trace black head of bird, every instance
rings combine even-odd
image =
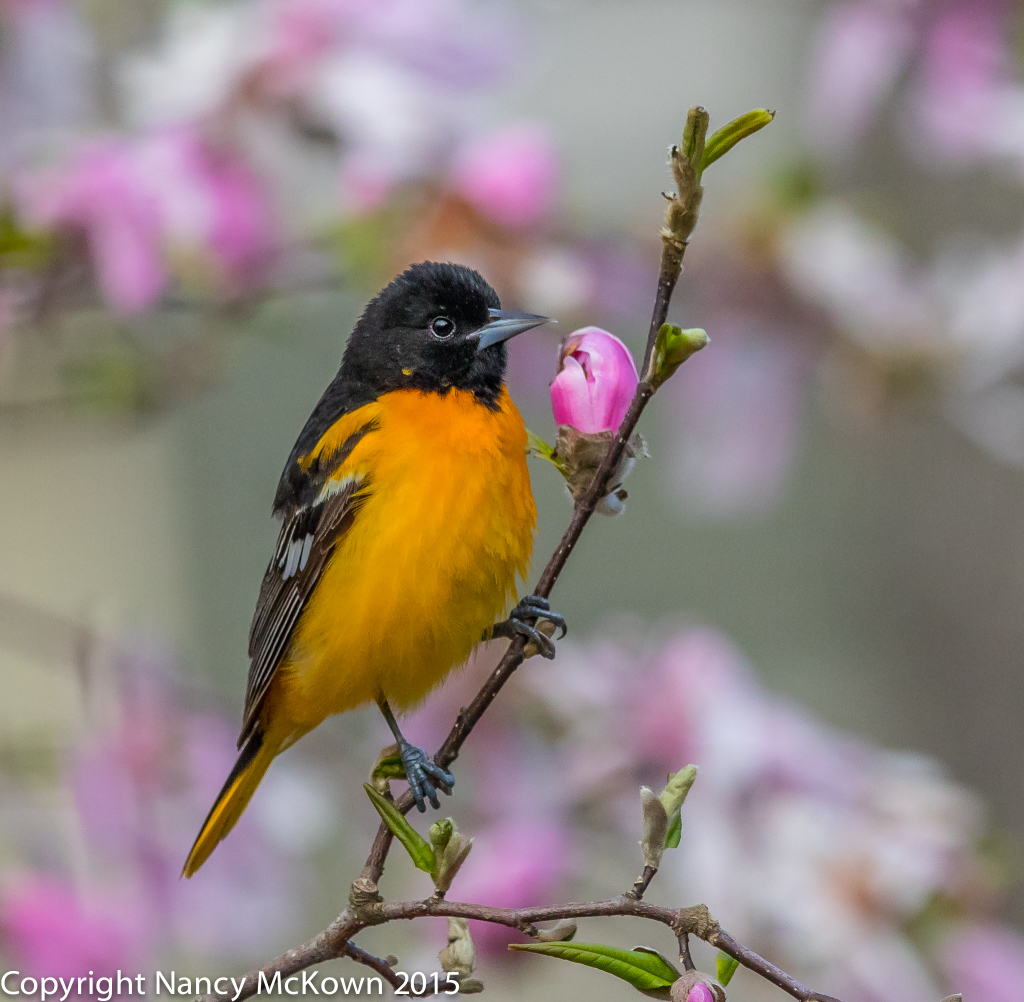
[[[402,388],[442,392],[453,388],[473,391],[485,403],[493,402],[500,391],[506,368],[506,341],[517,334],[549,321],[543,316],[501,310],[498,295],[476,271],[458,264],[426,262],[410,267],[387,286],[368,304],[351,337],[339,372],[343,380],[358,383],[378,394]]]

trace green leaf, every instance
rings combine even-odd
[[[680,976],[677,970],[656,952],[640,947],[629,950],[599,944],[556,942],[531,944],[509,944],[509,950],[528,952],[557,958],[602,970],[627,982],[641,992],[654,994],[658,997],[667,997],[668,989]]]
[[[762,129],[774,119],[775,113],[764,109],[755,109],[733,120],[715,132],[705,143],[701,164],[701,172],[724,155],[743,139]]]
[[[675,774],[670,774],[659,798],[666,811],[670,816],[679,812],[681,807],[694,783],[698,773],[697,766],[691,764],[685,767]]]
[[[660,952],[648,947],[640,945],[633,947],[631,953],[638,953],[645,954],[656,959],[661,964],[661,969],[664,973],[666,977],[670,978],[673,982],[680,977],[680,973],[673,964],[666,959]]]
[[[679,846],[681,838],[681,813],[677,812],[670,822],[665,838],[664,849],[675,848]]]
[[[549,444],[529,429],[527,429],[527,454],[535,456],[546,460],[554,465],[564,474],[564,464],[556,452],[554,447]]]
[[[669,822],[664,844],[664,848],[677,848],[680,842],[681,832],[681,807],[694,783],[698,773],[697,766],[690,764],[673,775],[669,775],[667,783],[660,795],[660,801],[668,816]]]
[[[690,164],[698,180],[706,155],[707,141],[706,134],[710,119],[708,112],[700,106],[695,106],[689,109],[682,137],[682,155]]]
[[[738,960],[720,951],[717,955],[716,960],[716,979],[725,988],[729,983],[739,966]]]
[[[435,855],[431,846],[409,823],[405,817],[396,807],[369,784],[364,783],[364,788],[377,811],[395,836],[406,849],[416,867],[432,875],[435,867]]]

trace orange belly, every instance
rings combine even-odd
[[[526,432],[517,409],[504,389],[496,411],[484,407],[470,392],[454,390],[444,395],[400,389],[341,419],[347,425],[374,417],[379,427],[362,439],[338,472],[368,477],[369,490],[352,526],[341,539],[299,621],[288,652],[274,679],[263,713],[264,726],[300,736],[327,717],[383,696],[399,711],[416,705],[455,667],[465,661],[486,630],[515,603],[518,578],[526,575],[531,555],[536,514],[526,462]]]

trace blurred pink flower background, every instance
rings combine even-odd
[[[636,363],[602,324],[639,346],[648,321],[658,241],[582,225],[565,209],[559,146],[546,123],[504,117],[501,100],[530,38],[510,9],[453,0],[271,0],[168,7],[148,44],[106,55],[82,10],[62,0],[0,4],[0,155],[4,266],[0,271],[0,373],[27,353],[15,349],[44,330],[56,344],[63,316],[109,310],[111,328],[151,346],[164,318],[201,317],[180,340],[191,345],[235,312],[278,294],[380,282],[413,257],[459,257],[486,270],[508,304],[555,315],[578,336],[554,374],[555,338],[538,331],[518,341],[510,376],[517,400],[546,406],[550,380],[555,422],[593,433],[617,427],[637,383]],[[998,919],[1001,886],[985,853],[990,824],[977,798],[927,757],[870,746],[766,691],[731,640],[711,628],[667,627],[659,638],[623,627],[585,644],[563,643],[555,670],[528,664],[461,759],[454,813],[476,844],[451,893],[508,907],[624,886],[615,867],[639,834],[638,788],[693,760],[702,771],[684,811],[682,845],[666,855],[658,886],[671,901],[707,900],[730,929],[850,1002],[933,1002],[952,989],[991,1002],[1024,998],[1024,942]],[[716,345],[661,391],[663,489],[682,512],[706,520],[763,517],[782,500],[798,458],[815,381],[836,410],[882,420],[889,375],[913,363],[948,421],[997,462],[1024,466],[1024,392],[1018,382],[1024,339],[1024,233],[982,236],[948,220],[933,239],[910,242],[891,207],[866,208],[835,180],[877,162],[908,180],[984,176],[1015,187],[1024,179],[1024,86],[1015,49],[1018,4],[839,0],[822,6],[807,83],[804,145],[791,151],[795,181],[754,221],[742,217],[717,253],[691,263],[699,300],[676,307],[698,313]],[[311,851],[366,820],[354,809],[339,820],[332,795],[295,753],[196,882],[177,880],[182,854],[234,758],[234,728],[145,645],[127,643],[117,658],[116,713],[90,722],[64,764],[66,846],[24,837],[2,875],[1,946],[27,970],[125,967],[167,954],[255,959],[289,946],[307,919]],[[479,665],[412,719],[409,733],[428,745],[439,743]],[[353,762],[371,762],[383,737],[369,727],[346,749]],[[505,931],[473,929],[490,964],[505,956]],[[104,109],[98,68],[105,57],[103,85],[116,93],[117,116]],[[844,366],[863,378],[827,382]],[[716,286],[724,256],[734,270]]]
[[[91,968],[100,976],[160,963],[182,948],[210,958],[253,960],[295,931],[308,882],[301,857],[284,849],[262,821],[266,814],[251,810],[202,882],[180,880],[182,854],[235,758],[234,727],[218,714],[189,708],[174,659],[153,644],[136,641],[109,649],[118,704],[104,707],[93,727],[79,739],[65,769],[73,816],[64,825],[75,835],[61,853],[42,853],[32,841],[22,847],[26,865],[0,872],[0,948],[31,975],[79,975]]]

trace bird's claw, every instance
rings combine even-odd
[[[522,598],[512,613],[512,617],[521,619],[530,616],[548,621],[561,631],[558,639],[564,638],[567,633],[567,627],[565,619],[561,614],[552,611],[548,600],[538,596],[530,595]]]
[[[508,619],[495,628],[495,634],[509,636],[522,635],[535,645],[542,656],[549,660],[555,657],[555,644],[550,637],[526,621],[530,619],[545,620],[561,630],[559,640],[567,634],[567,627],[564,617],[551,610],[548,600],[537,596],[530,595],[523,598],[512,611]]]
[[[424,750],[406,742],[400,745],[400,753],[409,787],[414,796],[417,808],[421,813],[426,811],[425,801],[429,801],[434,809],[440,809],[440,803],[437,796],[437,788],[449,796],[455,783],[455,776],[433,762]]]

